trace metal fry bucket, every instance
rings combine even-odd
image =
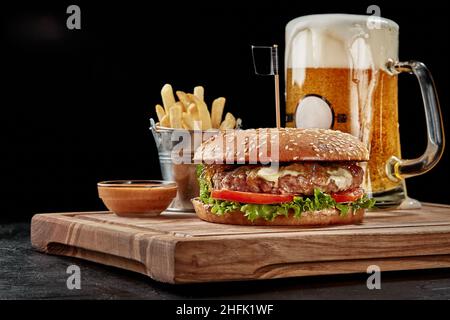
[[[210,137],[218,133],[218,130],[199,131],[197,130],[193,131],[180,129],[176,129],[156,126],[154,119],[150,119],[150,128],[156,143],[158,151],[161,171],[163,180],[176,181],[178,189],[177,195],[170,205],[167,211],[194,211],[191,200],[199,195],[199,187],[196,172],[196,165],[193,161],[194,152],[201,143]],[[181,158],[180,156],[180,150],[183,150]]]

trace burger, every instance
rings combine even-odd
[[[360,223],[363,219],[365,210],[374,206],[374,200],[367,196],[361,186],[365,173],[360,163],[368,160],[369,152],[355,136],[335,130],[319,129],[280,128],[273,129],[237,130],[222,132],[205,141],[195,152],[194,159],[198,164],[197,168],[200,190],[200,196],[191,200],[199,219],[216,223],[244,225],[322,225]]]

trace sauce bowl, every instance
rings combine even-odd
[[[146,217],[157,216],[168,207],[177,194],[177,186],[175,182],[158,180],[117,180],[113,181],[105,181],[97,183],[99,196],[107,208],[118,216],[135,217]]]

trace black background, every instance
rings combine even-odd
[[[204,85],[207,102],[218,96],[227,96],[227,109],[243,119],[246,128],[274,126],[272,79],[254,76],[249,45],[269,45],[276,43],[284,49],[284,27],[288,21],[298,16],[317,13],[344,13],[365,14],[369,2],[338,2],[331,4],[318,1],[232,3],[224,2],[213,3],[193,1],[178,4],[174,2],[149,2],[145,5],[128,1],[118,3],[102,2],[61,1],[57,4],[20,3],[2,7],[3,56],[1,101],[3,149],[3,171],[2,218],[26,219],[39,212],[73,211],[104,209],[97,195],[96,184],[99,180],[160,178],[156,148],[149,130],[149,118],[154,116],[154,105],[160,102],[160,90],[164,83],[171,83],[175,89],[189,91],[196,85]],[[440,98],[445,125],[449,124],[449,21],[447,8],[439,2],[425,1],[416,6],[409,2],[378,2],[382,16],[395,20],[400,26],[400,60],[416,59],[425,62],[433,73]],[[400,123],[403,157],[419,156],[426,146],[426,129],[419,87],[413,76],[401,75],[400,80]],[[446,184],[449,178],[449,152],[447,148],[440,163],[428,174],[407,180],[409,195],[423,201],[450,203],[450,193]],[[66,7],[77,3],[81,8],[81,30],[67,30],[66,25]]]

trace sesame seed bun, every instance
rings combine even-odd
[[[201,219],[208,222],[217,223],[239,225],[272,226],[321,226],[341,224],[349,224],[362,223],[364,216],[365,209],[359,209],[354,212],[350,212],[346,215],[340,215],[340,212],[336,209],[331,209],[309,212],[304,212],[300,218],[295,218],[291,213],[288,217],[282,216],[278,216],[272,221],[268,221],[260,218],[253,221],[248,220],[244,213],[240,211],[231,212],[223,215],[216,215],[210,211],[210,205],[204,204],[198,198],[192,199],[192,200],[197,216]]]
[[[369,153],[365,146],[355,137],[349,134],[334,130],[324,129],[274,128],[262,128],[258,129],[223,131],[207,140],[196,151],[194,157],[195,162],[214,163],[235,163],[242,164],[254,161],[261,163],[307,161],[368,161]]]

